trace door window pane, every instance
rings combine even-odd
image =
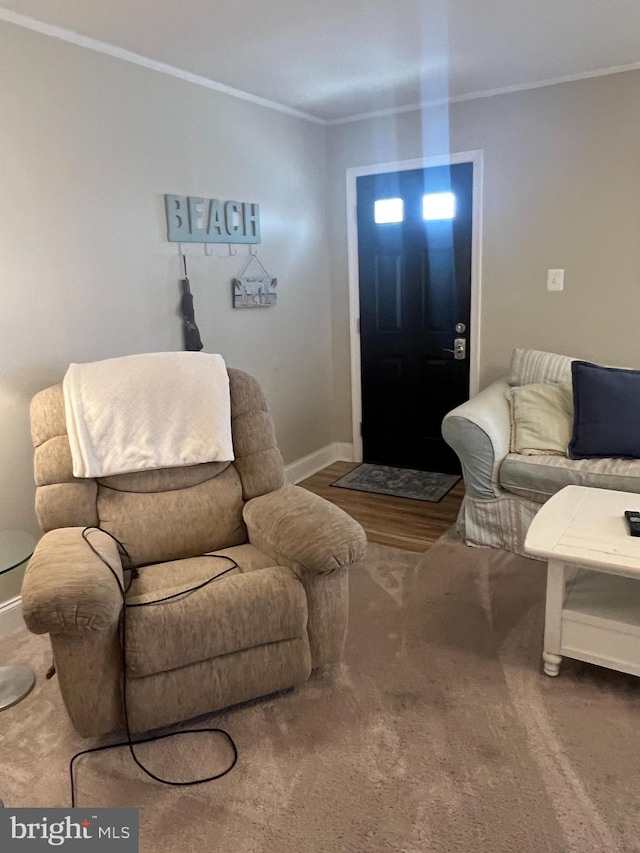
[[[379,199],[374,202],[374,220],[376,224],[398,223],[404,221],[404,201],[400,198],[389,198],[387,199]]]
[[[422,205],[423,215],[423,219],[427,221],[454,219],[456,210],[456,202],[455,195],[450,192],[445,192],[441,193],[433,193],[424,195]]]

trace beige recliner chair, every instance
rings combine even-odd
[[[121,595],[114,577],[81,537],[84,527],[97,526],[114,535],[128,549],[132,567],[141,567],[126,598],[129,604],[158,598],[200,583],[225,568],[225,562],[200,556],[212,551],[235,559],[239,568],[200,590],[162,605],[127,608],[126,673],[129,723],[133,731],[149,730],[300,684],[308,678],[312,669],[340,660],[347,628],[348,600],[347,567],[365,555],[366,538],[361,527],[337,507],[303,489],[284,485],[284,470],[266,403],[256,380],[241,371],[229,369],[235,461],[231,463],[215,463],[82,480],[73,477],[61,384],[38,393],[31,404],[32,434],[35,447],[36,511],[44,533],[30,562],[22,590],[24,620],[33,633],[49,633],[62,697],[75,728],[83,737],[104,734],[123,726],[121,626]],[[127,573],[115,541],[96,530],[89,539],[127,585]]]

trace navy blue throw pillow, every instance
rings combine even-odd
[[[571,366],[573,383],[574,421],[572,438],[568,448],[569,457],[573,459],[613,457],[640,458],[640,370],[609,368],[582,361],[574,361]]]

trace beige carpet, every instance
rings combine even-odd
[[[542,676],[539,665],[543,619],[544,565],[495,551],[472,549],[443,539],[424,556],[372,545],[368,560],[352,570],[352,615],[345,664],[294,691],[210,717],[231,732],[241,755],[236,769],[221,781],[193,788],[164,788],[141,775],[125,751],[86,758],[78,773],[78,805],[137,805],[141,810],[141,850],[228,853],[380,853],[387,851],[450,853],[533,853],[604,853],[640,850],[640,697],[637,679],[566,660],[559,679]],[[89,744],[73,735],[59,701],[56,683],[42,680],[50,658],[44,640],[20,633],[0,643],[0,661],[31,660],[38,672],[38,687],[23,703],[0,714],[0,795],[10,806],[68,806],[67,762],[72,752]],[[197,741],[146,747],[145,757],[154,770],[193,775],[221,767],[229,756],[219,743],[197,735]]]

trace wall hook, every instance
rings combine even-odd
[[[237,254],[237,250],[232,251],[232,244],[230,243],[228,243],[228,247],[229,257],[236,256]]]

